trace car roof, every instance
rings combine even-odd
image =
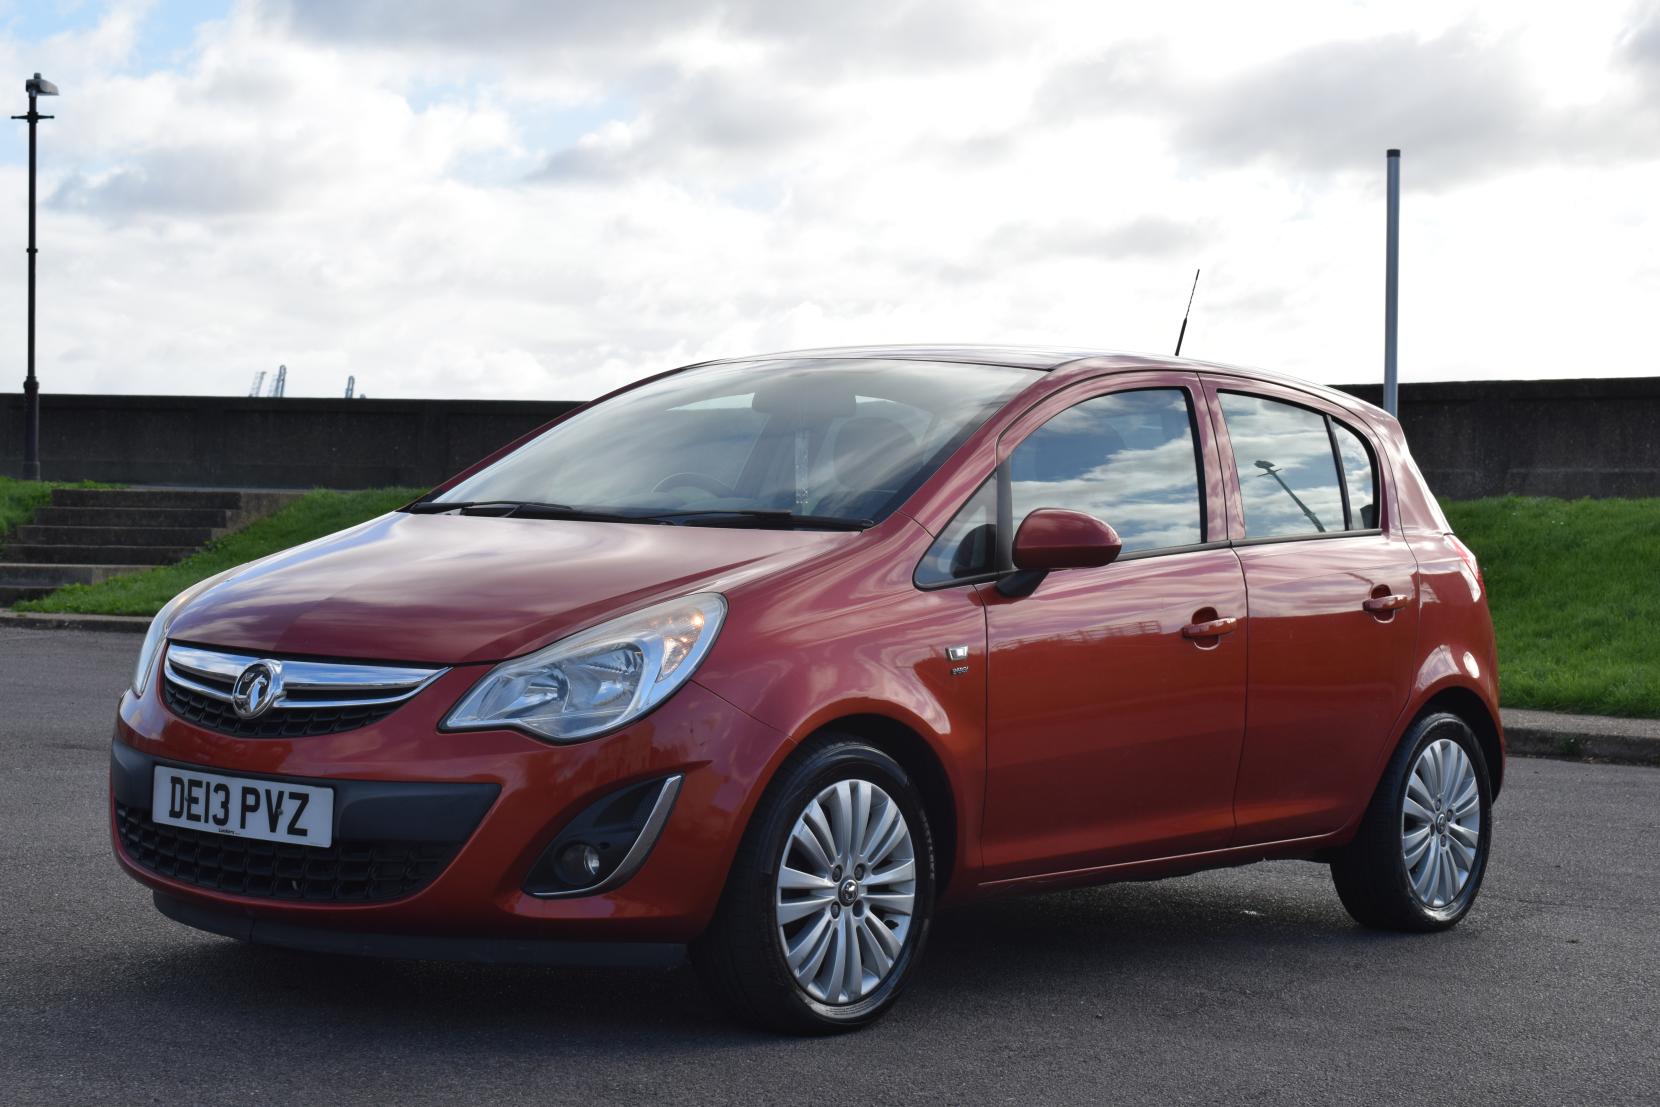
[[[1078,372],[1125,372],[1155,370],[1211,373],[1273,383],[1303,390],[1348,408],[1383,414],[1381,409],[1346,392],[1286,374],[1261,369],[1193,359],[1085,348],[1006,345],[900,344],[815,348],[719,360],[720,364],[793,359],[856,360],[910,360],[949,363],[999,365],[1048,372],[1076,366]]]

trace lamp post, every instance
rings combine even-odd
[[[25,405],[24,453],[22,476],[26,480],[39,480],[41,475],[39,453],[39,387],[35,371],[35,302],[36,218],[36,131],[39,120],[54,118],[40,113],[36,110],[37,96],[58,96],[58,87],[37,73],[24,84],[30,101],[28,114],[11,117],[29,123],[29,214],[28,223],[27,366],[24,385]]]
[[[1400,174],[1400,150],[1391,148],[1386,153],[1386,252],[1384,408],[1392,416],[1398,417],[1397,336],[1398,324],[1399,222]]]
[[[1263,460],[1256,460],[1255,466],[1274,478],[1306,517],[1315,527],[1318,532],[1326,534],[1326,529],[1317,516],[1308,506],[1290,487],[1280,474],[1283,470],[1274,466],[1271,461]]]

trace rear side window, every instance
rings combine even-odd
[[[1349,529],[1375,529],[1379,527],[1377,474],[1371,452],[1360,436],[1343,424],[1333,421],[1333,432],[1342,464],[1349,509]]]
[[[1014,533],[1029,512],[1039,508],[1064,508],[1088,513],[1115,528],[1127,553],[1203,543],[1204,524],[1197,454],[1188,397],[1182,389],[1152,389],[1112,393],[1086,400],[1058,414],[1023,440],[1009,456]]]
[[[1325,415],[1296,405],[1238,393],[1222,392],[1220,398],[1236,465],[1247,538],[1295,537],[1347,530],[1342,491],[1331,436]]]

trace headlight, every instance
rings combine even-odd
[[[500,664],[477,683],[449,714],[443,726],[453,730],[515,728],[547,740],[564,742],[597,736],[633,721],[663,701],[689,679],[713,643],[726,613],[725,599],[716,593],[700,593],[649,607],[582,632],[529,655]]]
[[[182,602],[194,594],[197,589],[191,588],[174,597],[154,617],[145,636],[133,675],[132,688],[136,695],[143,696],[157,657],[166,639],[166,633],[174,615]]]
[[[167,633],[175,615],[182,606],[222,580],[248,566],[237,566],[200,581],[183,590],[161,608],[153,619],[144,638],[133,675],[132,689],[136,695],[142,696],[148,684],[155,663],[166,640]]]

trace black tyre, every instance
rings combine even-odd
[[[1408,731],[1382,777],[1356,836],[1332,863],[1333,880],[1343,904],[1356,921],[1367,927],[1414,932],[1438,931],[1455,925],[1469,910],[1479,892],[1489,853],[1492,829],[1490,776],[1479,742],[1465,720],[1446,712],[1422,716]]]
[[[803,748],[780,772],[759,803],[736,856],[717,915],[691,952],[700,974],[725,1005],[742,1020],[767,1029],[800,1034],[834,1033],[868,1024],[890,1008],[917,967],[925,942],[934,903],[935,865],[932,834],[918,792],[901,766],[880,750],[851,736],[829,735]]]

